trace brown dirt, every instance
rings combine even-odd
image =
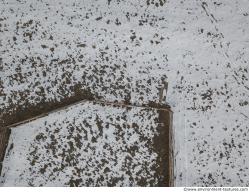
[[[168,187],[173,186],[173,161],[174,163],[173,156],[173,142],[172,137],[173,139],[172,132],[172,112],[168,110],[158,110],[159,114],[158,127],[159,136],[154,137],[154,148],[156,152],[157,150],[158,156],[157,163],[159,166],[157,171],[157,175],[158,174],[162,176],[160,181],[158,182],[158,186],[161,187]]]
[[[11,130],[10,132],[10,129],[0,129],[0,175],[1,173],[2,167],[2,163],[4,158],[5,152],[7,147],[10,134]]]
[[[24,106],[18,106],[15,108],[13,108],[13,111],[8,113],[4,111],[1,118],[0,123],[0,129],[7,126],[38,116],[44,113],[47,113],[51,111],[74,103],[83,100],[92,100],[95,98],[89,90],[82,90],[78,87],[75,87],[74,92],[74,96],[66,98],[66,97],[60,101],[44,102],[40,102],[39,104],[33,105],[32,105],[28,103]]]

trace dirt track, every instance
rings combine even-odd
[[[2,161],[3,161],[6,148],[7,147],[10,134],[10,129],[0,129],[0,172],[1,174],[2,165]]]

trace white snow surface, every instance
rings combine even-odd
[[[157,176],[157,159],[158,155],[152,145],[154,137],[158,135],[158,113],[156,109],[152,109],[114,106],[108,106],[100,104],[95,104],[91,102],[86,102],[72,106],[68,109],[53,113],[47,116],[13,128],[3,166],[2,177],[3,175],[3,186],[126,186],[157,185],[161,176]]]
[[[80,82],[104,99],[110,101],[117,100],[122,101],[126,96],[127,92],[131,93],[130,99],[132,103],[145,103],[158,100],[158,94],[157,87],[161,79],[167,77],[169,84],[167,101],[171,106],[174,113],[175,151],[175,186],[249,186],[249,142],[248,138],[249,126],[249,109],[248,105],[249,83],[249,35],[249,0],[184,0],[180,1],[170,0],[149,0],[145,1],[133,0],[124,1],[120,0],[94,0],[72,1],[60,0],[56,1],[42,0],[38,1],[26,0],[0,0],[0,51],[2,59],[0,66],[0,88],[4,94],[0,98],[1,109],[8,108],[11,103],[21,105],[21,101],[18,97],[18,91],[29,90],[26,97],[29,102],[36,103],[40,101],[39,90],[43,86],[46,100],[57,99],[61,97],[60,86],[70,95],[70,86]],[[71,82],[63,83],[67,74]],[[22,74],[24,80],[18,80],[18,74]],[[68,59],[66,63],[57,64],[64,59]],[[46,71],[47,75],[43,76],[42,71]],[[23,24],[31,20],[31,24]],[[32,38],[27,33],[32,33]],[[35,67],[31,67],[32,62]],[[101,75],[102,80],[98,79]]]

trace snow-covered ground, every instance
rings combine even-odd
[[[168,153],[167,149],[169,140],[165,138],[168,133],[161,130],[170,128],[166,127],[159,128],[163,122],[160,122],[160,112],[156,109],[137,107],[132,107],[104,105],[103,103],[82,102],[78,104],[33,121],[13,128],[3,166],[2,177],[3,175],[3,186],[164,186],[168,179],[168,174],[163,170],[168,170],[167,164],[167,160],[163,154]],[[167,110],[164,114],[169,117],[169,114]],[[165,146],[156,145],[157,142]]]
[[[174,111],[175,149],[176,168],[175,172],[176,180],[176,186],[249,186],[249,143],[248,139],[249,125],[249,109],[248,105],[249,83],[249,35],[249,0],[184,0],[180,1],[170,0],[131,0],[127,1],[121,0],[76,0],[72,1],[60,0],[56,1],[42,0],[38,1],[28,0],[0,0],[0,51],[1,55],[0,66],[0,110],[9,111],[14,107],[28,103],[35,104],[46,101],[59,100],[64,97],[70,97],[73,85],[80,84],[83,89],[88,87],[92,94],[101,99],[111,101],[117,100],[121,101],[128,100],[132,103],[143,104],[152,101],[158,101],[158,87],[167,75],[169,85],[167,100]]]

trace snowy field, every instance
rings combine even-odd
[[[174,113],[173,127],[175,132],[175,186],[249,186],[249,109],[248,105],[249,99],[249,0],[183,0],[179,1],[171,0],[126,0],[100,0],[96,1],[90,0],[60,0],[56,1],[42,0],[37,1],[31,0],[0,0],[0,102],[1,120],[5,121],[15,109],[52,102],[59,102],[65,98],[69,98],[77,92],[87,91],[93,98],[108,101],[128,102],[134,104],[145,104],[158,101],[158,89],[166,78],[169,83],[167,101],[171,106]]]
[[[170,113],[168,111],[139,107],[112,106],[99,103],[85,102],[78,104],[25,124],[12,128],[12,131],[3,166],[2,177],[2,182],[3,186],[167,186],[170,179],[168,174],[169,150],[169,140],[166,138],[169,133],[164,130],[169,130]],[[169,123],[160,125],[165,122],[161,120],[162,116]]]

